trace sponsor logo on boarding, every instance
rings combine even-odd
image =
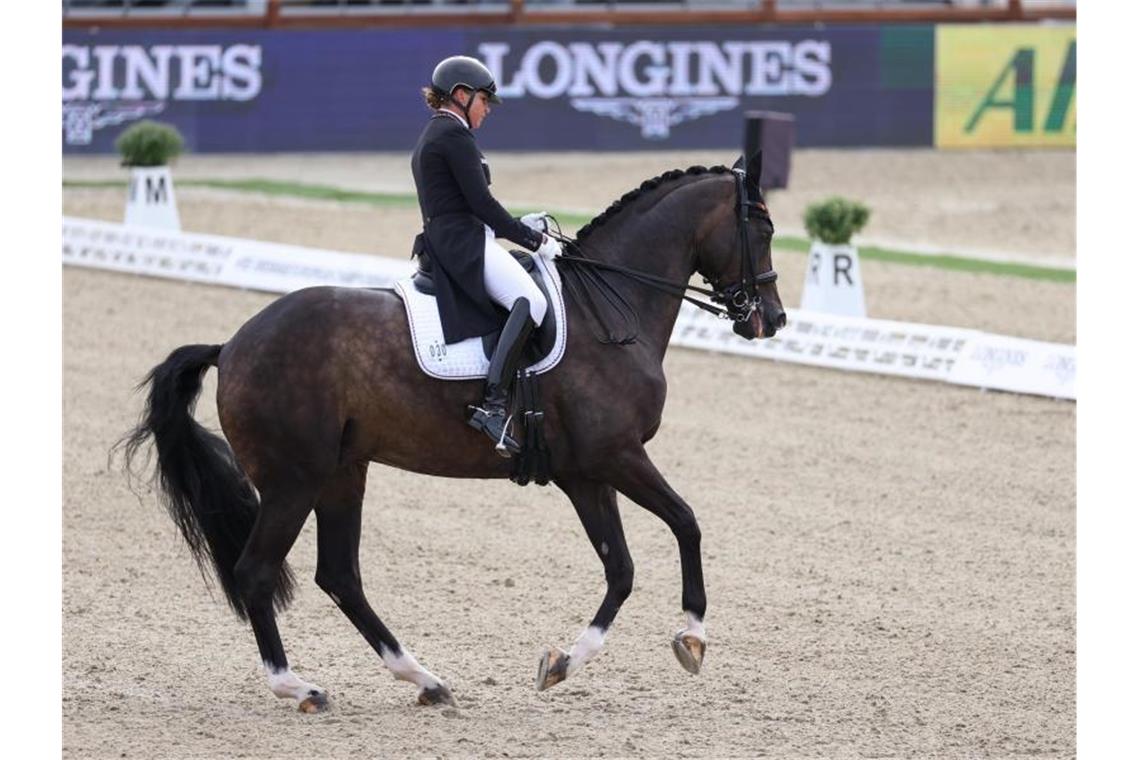
[[[1058,383],[1058,384],[1065,386],[1069,385],[1074,381],[1076,373],[1076,360],[1075,356],[1064,355],[1060,354],[1053,354],[1047,359],[1045,365],[1045,369],[1052,372]]]
[[[1009,368],[1019,369],[1025,366],[1028,356],[1026,351],[1010,348],[1005,348],[994,346],[978,345],[970,358],[976,361],[991,375]]]
[[[105,228],[97,223],[93,225],[78,221],[63,224],[63,260],[74,264],[137,272],[172,275],[202,279],[215,279],[232,253],[231,246],[204,242],[147,230]]]
[[[478,54],[499,84],[498,94],[504,98],[566,99],[573,109],[637,125],[646,140],[664,140],[674,125],[737,107],[742,97],[779,96],[821,96],[829,92],[832,82],[830,41],[809,39],[800,41],[693,41],[575,42],[539,41],[519,51],[504,42],[488,42],[478,45]]]
[[[90,145],[98,129],[129,122],[160,113],[173,101],[248,101],[258,97],[262,84],[261,65],[262,53],[260,45],[77,45],[63,45],[62,58],[63,94],[63,131],[67,145]]]

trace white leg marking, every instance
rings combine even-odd
[[[606,631],[599,627],[591,625],[582,632],[574,644],[569,655],[569,660],[567,666],[567,675],[571,674],[598,654],[603,647]]]
[[[395,678],[413,683],[423,688],[433,688],[438,686],[442,683],[439,678],[420,665],[413,655],[405,651],[395,654],[386,648],[383,648],[382,658],[385,665],[393,674]]]
[[[686,611],[687,626],[680,632],[693,635],[703,642],[707,642],[705,627],[702,619],[694,613]]]
[[[302,680],[290,669],[277,670],[268,663],[264,663],[271,691],[278,697],[284,699],[288,698],[303,700],[315,693],[323,693],[323,689]]]

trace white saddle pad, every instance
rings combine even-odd
[[[482,338],[476,337],[452,344],[445,344],[437,304],[435,297],[417,291],[410,277],[395,282],[395,291],[404,301],[417,361],[424,373],[439,379],[465,380],[485,378],[489,367],[489,361],[484,352]],[[566,342],[566,316],[560,277],[553,263],[545,259],[536,257],[535,262],[551,297],[548,312],[556,319],[556,336],[553,349],[539,361],[527,369],[540,375],[556,366],[564,354]]]

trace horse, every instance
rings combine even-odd
[[[397,678],[415,684],[418,703],[456,705],[448,684],[418,663],[375,613],[364,593],[358,560],[363,496],[370,462],[429,475],[460,478],[507,478],[512,463],[497,454],[484,436],[464,423],[464,409],[482,393],[480,381],[434,380],[418,368],[402,303],[391,289],[312,287],[282,296],[249,319],[225,344],[178,347],[138,385],[149,389],[139,424],[120,441],[128,474],[140,475],[132,461],[151,441],[158,455],[152,476],[160,500],[178,527],[205,579],[211,566],[232,611],[251,625],[272,694],[295,702],[302,713],[329,708],[328,691],[300,678],[289,666],[275,618],[294,596],[295,579],[284,560],[310,513],[316,513],[318,554],[315,581],[358,630]],[[601,651],[607,632],[632,589],[634,570],[617,505],[618,492],[663,520],[677,540],[681,561],[683,626],[672,639],[673,651],[686,671],[699,673],[707,647],[700,528],[692,510],[660,473],[644,449],[659,427],[667,392],[662,363],[686,288],[701,291],[725,308],[700,304],[735,319],[734,330],[745,339],[769,338],[786,323],[771,261],[772,221],[758,187],[759,161],[733,167],[694,167],[662,173],[622,196],[571,238],[558,264],[565,273],[591,265],[636,314],[636,338],[602,342],[586,327],[591,311],[578,299],[567,299],[568,338],[563,360],[542,377],[550,478],[568,496],[604,569],[607,590],[595,616],[568,650],[548,647],[541,656],[535,686],[542,691],[574,674]],[[204,373],[217,367],[217,409],[224,438],[208,431],[192,417]],[[699,272],[712,290],[685,285]]]

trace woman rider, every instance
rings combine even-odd
[[[532,214],[516,220],[489,194],[490,171],[472,136],[490,112],[490,103],[499,103],[495,82],[488,69],[474,57],[454,56],[439,62],[432,75],[431,86],[423,89],[425,100],[434,112],[415,146],[411,162],[425,231],[416,238],[415,253],[426,251],[435,265],[434,280],[445,343],[451,343],[495,332],[503,322],[498,306],[509,312],[490,362],[482,407],[469,407],[468,424],[484,432],[496,442],[496,451],[506,458],[521,449],[506,433],[508,392],[531,330],[542,322],[547,306],[544,296],[521,265],[494,238],[503,237],[537,254],[552,258],[562,253],[558,243],[545,235],[544,214]]]

